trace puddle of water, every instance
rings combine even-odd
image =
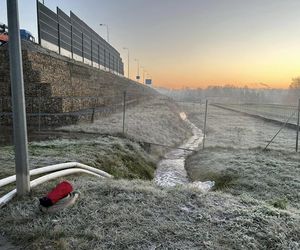
[[[157,169],[155,175],[154,181],[158,186],[165,187],[172,187],[177,185],[188,184],[189,182],[186,171],[184,166],[186,157],[193,152],[185,150],[179,149],[174,149],[166,154],[162,160],[158,164]],[[185,113],[180,113],[180,117],[185,121],[192,130],[193,135],[182,145],[179,147],[188,149],[193,150],[197,149],[202,142],[203,138],[203,134],[201,130],[188,120]],[[195,185],[192,186],[201,186],[202,182]]]

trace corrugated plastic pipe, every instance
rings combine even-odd
[[[96,176],[100,178],[105,178],[105,177],[94,172],[80,168],[69,168],[71,169],[66,169],[49,174],[45,175],[34,180],[30,182],[30,187],[32,188],[37,186],[43,183],[53,179],[72,174],[79,173],[84,173]],[[2,207],[10,201],[10,200],[14,198],[14,197],[17,193],[16,189],[14,189],[2,197],[0,199],[0,208]]]
[[[30,176],[38,175],[42,174],[56,171],[64,169],[74,168],[74,167],[87,170],[91,172],[95,173],[101,176],[108,178],[113,178],[113,176],[101,170],[76,162],[68,162],[70,163],[65,163],[48,166],[31,170],[30,172]],[[0,180],[0,187],[10,184],[16,181],[16,175],[14,175]]]

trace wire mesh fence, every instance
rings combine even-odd
[[[46,98],[42,96],[42,92],[40,90],[36,96],[26,96],[26,114],[29,138],[36,138],[40,134],[45,134],[49,131],[64,131],[106,133],[125,133],[129,129],[126,118],[126,112],[152,98],[150,94],[138,94],[134,92],[124,92],[119,94],[102,97],[98,96],[73,96]],[[11,110],[12,106],[11,101],[11,97],[0,97],[0,132],[1,144],[12,144],[12,129],[13,119]],[[129,117],[132,112],[128,112]]]
[[[280,150],[295,151],[297,139],[298,104],[292,105],[264,104],[243,104],[213,103],[209,102],[207,115],[205,147],[223,147],[244,148],[261,148],[262,150],[266,148]],[[179,103],[187,112],[191,120],[197,126],[203,130],[205,125],[205,103]]]

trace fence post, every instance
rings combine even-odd
[[[111,57],[109,52],[108,55],[108,71],[111,72]]]
[[[57,15],[57,22],[58,36],[58,46],[59,54],[61,54],[61,43],[60,38],[61,40],[60,33],[60,27],[59,16]],[[58,14],[58,6],[57,8],[57,12]]]
[[[96,104],[96,100],[94,100],[92,111],[91,122],[92,123],[94,123],[95,112]]]
[[[0,130],[2,125],[2,120],[4,120],[3,109],[4,111],[3,107],[3,103],[4,103],[2,98],[4,97],[0,97],[0,106],[1,110],[0,115],[1,113],[0,118]]]
[[[298,148],[299,134],[299,129],[300,115],[300,98],[298,101],[298,105],[297,120],[297,128],[296,143],[296,152],[298,152]]]
[[[93,68],[93,42],[91,38],[91,65]]]
[[[205,107],[205,117],[204,122],[203,137],[203,150],[205,147],[206,132],[207,115],[208,105],[208,100],[206,100]]]
[[[70,28],[71,34],[71,58],[74,59],[73,44],[73,27],[71,23],[71,30]]]
[[[39,6],[39,0],[36,0],[37,12],[37,22],[38,36],[38,44],[41,45],[41,41],[40,28],[40,24],[39,19],[40,21],[39,14],[40,13]]]
[[[39,89],[38,96],[38,130],[40,133],[41,129],[41,89]]]
[[[92,110],[91,123],[94,123],[95,107],[93,107]]]
[[[98,43],[98,67],[100,70],[100,47]]]
[[[81,33],[82,37],[82,62],[84,62],[84,37],[83,33]]]
[[[124,136],[125,133],[125,120],[126,106],[126,91],[124,91],[123,94],[123,127],[122,130]]]

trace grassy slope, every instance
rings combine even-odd
[[[253,149],[249,149],[233,150],[229,148],[216,147],[212,147],[206,149],[191,156],[186,160],[186,165],[189,175],[192,180],[216,180],[216,188],[235,195],[239,195],[246,194],[250,195],[256,199],[265,201],[275,206],[279,206],[283,208],[300,209],[300,164],[300,156],[293,153],[281,151],[276,151],[262,152],[261,148]]]
[[[67,177],[82,194],[78,203],[73,207],[59,213],[50,215],[41,214],[38,209],[37,197],[43,196],[57,181],[46,184],[33,190],[31,197],[21,200],[15,200],[1,211],[0,216],[2,223],[0,231],[16,244],[28,249],[154,249],[243,249],[300,249],[299,211],[295,209],[281,210],[262,200],[255,199],[249,194],[232,195],[222,191],[211,192],[207,194],[202,194],[198,191],[181,187],[163,190],[154,186],[150,181],[100,180],[90,177]],[[68,141],[55,141],[52,145],[40,143],[34,144],[32,161],[39,165],[54,159],[59,161],[67,156],[72,160],[84,157],[91,165],[95,160],[94,155],[88,152],[97,152],[110,147],[104,144],[99,148],[91,142],[85,142],[74,146]]]
[[[290,151],[289,143],[294,142],[295,132],[289,129],[285,129],[281,133],[270,146],[270,151],[263,151],[260,146],[265,146],[267,142],[278,131],[279,127],[265,122],[230,111],[223,110],[218,108],[209,107],[208,128],[208,132],[206,142],[207,147],[204,151],[200,151],[188,157],[186,165],[190,178],[194,181],[216,180],[216,189],[238,196],[244,194],[250,195],[256,199],[264,201],[278,207],[296,210],[300,208],[300,196],[298,190],[300,190],[300,155]],[[185,105],[192,121],[199,126],[203,121],[203,115],[192,105]]]
[[[110,173],[119,178],[126,178],[131,179],[135,178],[146,179],[152,179],[155,168],[155,164],[153,160],[143,149],[140,145],[126,138],[120,138],[107,135],[109,136],[100,136],[93,139],[86,140],[82,139],[78,140],[67,140],[67,139],[42,142],[34,142],[29,144],[30,165],[32,169],[43,166],[65,162],[76,161],[101,169]],[[0,159],[1,165],[6,166],[0,173],[0,179],[14,173],[14,156],[12,146],[1,147],[1,152]]]
[[[165,97],[161,96],[157,96],[147,102],[143,102],[136,106],[126,109],[125,130],[126,134],[136,140],[150,142],[159,143],[167,145],[177,145],[190,136],[192,135],[186,123],[182,121],[179,115],[181,111],[176,104]],[[120,133],[122,130],[122,112],[120,112],[96,121],[92,124],[87,123],[69,126],[61,128],[65,131],[78,131],[98,133]]]
[[[298,249],[300,240],[299,216],[283,210],[279,210],[246,196],[238,198],[218,192],[202,194],[197,191],[183,188],[164,190],[154,187],[152,183],[139,181],[124,181],[109,180],[99,181],[93,178],[80,179],[74,177],[73,181],[77,190],[81,191],[81,198],[76,205],[57,214],[42,214],[38,211],[36,198],[41,196],[53,183],[46,184],[33,191],[32,197],[21,201],[16,201],[5,207],[0,216],[2,223],[2,231],[10,235],[10,239],[15,243],[22,245],[24,249],[95,249],[201,249],[240,249],[244,248],[277,249]]]

